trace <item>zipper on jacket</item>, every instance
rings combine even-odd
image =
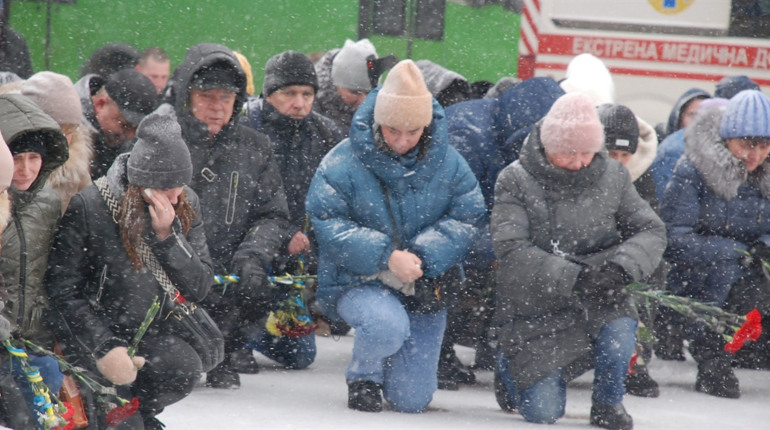
[[[188,258],[192,258],[192,255],[185,246],[184,244],[175,230],[172,230],[172,233],[176,240],[178,244],[182,249],[184,251]]]
[[[19,312],[17,316],[17,326],[23,328],[23,322],[25,310],[25,300],[26,278],[26,264],[27,256],[25,236],[18,216],[14,216],[14,222],[19,240],[20,253],[19,260],[18,298],[19,302]]]
[[[239,177],[239,173],[236,171],[231,172],[227,209],[225,219],[225,224],[230,225],[233,223],[234,218],[236,201],[237,197],[237,192]]]

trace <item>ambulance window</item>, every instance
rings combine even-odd
[[[737,37],[766,38],[770,37],[770,0],[733,0],[732,5],[729,35]]]
[[[556,28],[562,28],[625,32],[687,35],[713,37],[727,36],[729,31],[731,4],[722,0],[670,0],[622,2],[620,7],[617,0],[553,0],[544,3],[543,11]]]

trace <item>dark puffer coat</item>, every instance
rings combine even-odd
[[[719,133],[723,112],[716,107],[700,114],[685,132],[685,154],[677,165],[672,178],[664,194],[661,215],[666,223],[669,241],[665,257],[673,264],[669,277],[669,289],[680,293],[686,284],[686,292],[702,299],[707,298],[711,301],[724,301],[730,286],[742,277],[750,274],[750,268],[742,264],[743,254],[739,251],[748,249],[758,240],[770,246],[770,163],[766,161],[752,173],[747,172],[742,161],[731,154]]]
[[[116,346],[128,346],[156,296],[163,300],[167,295],[149,269],[135,270],[120,238],[120,230],[101,194],[95,185],[85,189],[73,197],[56,234],[46,275],[46,283],[52,304],[51,321],[67,354],[74,352],[81,357],[92,355],[97,359]],[[209,291],[213,274],[202,218],[196,217],[188,234],[183,234],[178,220],[172,225],[173,234],[161,242],[152,230],[148,211],[146,240],[171,280],[186,299],[196,302],[205,298]],[[126,163],[130,154],[121,154],[108,172],[109,188],[119,200],[127,190]],[[186,186],[184,193],[197,214],[201,212],[197,195]]]
[[[609,158],[606,152],[597,153],[589,166],[578,171],[569,171],[555,167],[547,160],[539,136],[539,122],[523,146],[520,159],[502,170],[497,182],[491,224],[495,250],[499,263],[497,274],[498,298],[496,316],[501,326],[499,338],[503,353],[511,362],[511,374],[520,389],[525,389],[560,367],[566,366],[590,351],[590,336],[594,336],[604,324],[621,317],[637,317],[633,302],[629,299],[619,305],[582,303],[572,291],[584,264],[598,265],[608,262],[621,266],[634,282],[647,278],[659,264],[666,242],[664,225],[649,205],[636,192],[628,172],[621,164]]]

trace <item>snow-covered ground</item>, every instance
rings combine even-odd
[[[352,334],[337,339],[318,337],[318,359],[309,369],[298,371],[285,370],[257,353],[257,359],[263,367],[258,375],[241,375],[242,387],[237,390],[216,390],[200,386],[187,398],[168,408],[159,417],[169,429],[343,429],[371,430],[418,429],[543,429],[555,427],[527,423],[517,414],[503,412],[498,406],[492,392],[492,372],[477,372],[478,383],[471,386],[461,386],[459,391],[437,391],[428,412],[416,415],[403,414],[387,411],[380,413],[364,413],[347,409],[347,389],[344,379],[344,370],[349,361],[353,339]],[[757,430],[770,428],[770,371],[735,370],[741,382],[742,396],[739,400],[717,398],[695,392],[693,388],[696,372],[695,362],[689,357],[687,362],[653,360],[650,367],[652,374],[661,385],[661,397],[653,399],[626,396],[625,406],[634,419],[636,430],[693,429],[748,429]],[[591,374],[587,374],[570,384],[568,391],[567,416],[556,423],[558,429],[588,429]],[[458,356],[466,363],[473,362],[473,350],[457,346]]]

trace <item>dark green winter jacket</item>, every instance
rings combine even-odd
[[[12,185],[9,191],[12,201],[12,216],[1,237],[0,266],[7,287],[8,299],[3,313],[12,324],[12,329],[28,339],[46,343],[49,337],[41,319],[42,313],[48,306],[48,298],[43,282],[53,234],[61,215],[61,203],[57,195],[51,190],[42,188],[49,174],[67,160],[68,154],[67,141],[56,122],[25,97],[18,95],[2,95],[0,99],[0,131],[9,147],[13,147],[15,141],[29,132],[40,134],[44,139],[46,152],[39,175],[27,191],[16,190]]]

